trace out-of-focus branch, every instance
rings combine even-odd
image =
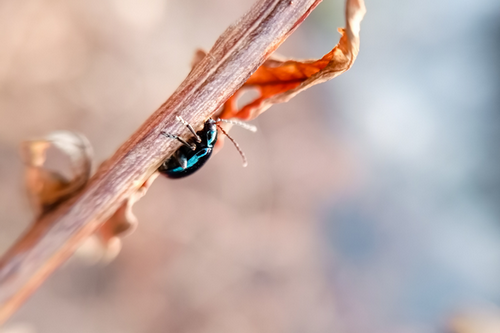
[[[223,104],[294,30],[322,0],[259,0],[247,14],[223,33],[206,57],[198,63],[177,90],[117,151],[108,161],[103,164],[78,196],[41,217],[33,226],[0,260],[0,323],[6,320],[45,279],[73,253],[75,249],[105,221],[129,196],[140,188],[166,157],[172,154],[180,145],[176,140],[167,140],[159,132],[181,133],[183,125],[174,119],[177,114],[195,126],[200,125]]]

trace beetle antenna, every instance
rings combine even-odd
[[[243,167],[245,167],[248,165],[246,157],[244,153],[241,149],[237,142],[218,124],[217,125],[217,126],[222,132],[225,135],[229,138],[234,145],[237,150],[242,158],[243,162]]]
[[[231,124],[239,126],[243,128],[252,132],[256,132],[257,131],[257,127],[246,123],[241,121],[230,119],[221,119],[219,118],[215,121],[218,122],[222,122]]]

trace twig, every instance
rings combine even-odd
[[[260,0],[247,14],[223,33],[206,57],[197,65],[174,93],[117,151],[98,171],[78,196],[37,220],[33,226],[4,256],[0,262],[0,323],[6,320],[45,279],[73,253],[75,249],[113,213],[123,201],[142,185],[167,156],[171,155],[179,146],[178,141],[165,139],[159,132],[179,133],[183,125],[174,119],[178,115],[196,126],[200,125],[222,105],[293,31],[322,0]]]

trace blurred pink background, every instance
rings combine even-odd
[[[243,169],[237,152],[228,144],[198,173],[181,181],[158,178],[146,196],[133,208],[140,222],[137,231],[123,240],[123,250],[112,263],[92,265],[75,257],[57,271],[4,326],[1,333],[114,332],[221,332],[481,333],[500,332],[500,228],[499,117],[500,4],[493,0],[459,4],[450,0],[408,2],[372,0],[367,3],[368,12],[361,31],[361,52],[352,69],[333,81],[308,90],[286,104],[274,106],[253,123],[260,128],[256,135],[234,127],[231,133],[249,158],[249,166]],[[197,48],[209,49],[220,34],[252,5],[252,0],[150,0],[58,1],[40,0],[0,1],[0,223],[0,250],[4,252],[33,220],[23,188],[23,166],[18,155],[19,142],[62,128],[84,133],[92,143],[98,163],[110,156],[177,87],[190,70],[190,62]],[[337,27],[343,27],[343,1],[325,0],[278,52],[294,58],[319,58],[338,42]]]

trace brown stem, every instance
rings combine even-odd
[[[93,233],[118,207],[121,203],[144,183],[166,157],[172,154],[179,145],[176,140],[166,140],[161,131],[179,133],[183,125],[174,119],[177,114],[192,124],[199,126],[222,105],[293,31],[322,0],[259,0],[246,15],[224,32],[204,59],[199,62],[172,96],[136,131],[98,171],[78,196],[39,219],[33,226],[0,260],[0,323],[6,320],[43,281],[74,252],[84,239]]]

